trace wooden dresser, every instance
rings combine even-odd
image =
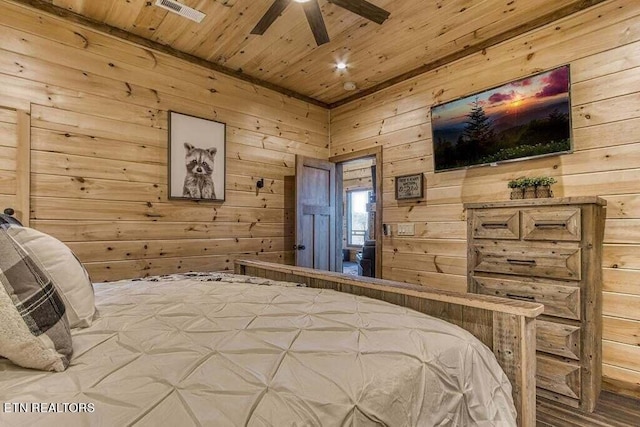
[[[602,249],[606,201],[596,196],[552,199],[529,199],[490,203],[466,204],[468,227],[468,291],[472,292],[541,303],[545,306],[544,314],[536,320],[537,364],[536,379],[537,395],[590,412],[594,410],[601,386],[602,284]]]

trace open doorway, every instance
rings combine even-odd
[[[376,197],[373,182],[375,171],[375,157],[370,157],[344,162],[342,170],[343,183],[341,193],[343,201],[342,221],[338,223],[342,228],[343,273],[347,274],[374,277],[375,273],[375,209]]]
[[[337,188],[337,231],[342,257],[342,268],[337,270],[345,274],[372,277],[381,277],[381,245],[382,241],[381,237],[382,219],[380,215],[381,207],[381,187],[379,166],[382,150],[372,149],[332,158],[331,161],[336,162]]]

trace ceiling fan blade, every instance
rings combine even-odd
[[[274,2],[254,28],[251,32],[251,34],[263,35],[266,31],[273,23],[282,13],[289,4],[291,0],[275,0]]]
[[[381,24],[389,17],[391,13],[377,6],[372,4],[365,0],[328,0],[329,2],[348,10],[363,17],[376,23]]]
[[[324,20],[317,0],[313,0],[302,4],[306,16],[318,46],[322,45],[330,41]]]

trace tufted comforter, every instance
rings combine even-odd
[[[67,371],[58,374],[18,368],[5,360],[0,361],[0,426],[351,426],[515,426],[515,411],[511,396],[511,386],[490,350],[463,329],[417,312],[380,301],[329,290],[310,289],[293,284],[226,274],[215,273],[176,275],[95,285],[98,315],[91,327],[73,331],[74,356]]]

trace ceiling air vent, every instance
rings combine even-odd
[[[199,23],[203,20],[206,15],[203,13],[197,10],[180,3],[174,0],[156,0],[156,5],[186,18]]]

